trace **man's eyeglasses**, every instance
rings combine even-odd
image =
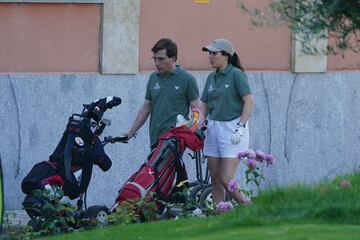
[[[156,62],[162,62],[166,60],[166,58],[164,57],[152,57],[151,59]]]

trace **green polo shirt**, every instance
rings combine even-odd
[[[208,77],[201,97],[201,101],[208,104],[208,118],[212,120],[223,121],[228,121],[232,120],[241,116],[244,104],[241,96],[252,93],[251,92],[245,73],[239,69],[229,64],[224,70],[212,72]]]
[[[146,90],[145,99],[150,100],[151,101],[152,111],[150,117],[150,124],[149,128],[151,145],[155,144],[160,135],[167,131],[172,127],[176,125],[176,119],[178,114],[182,114],[183,116],[187,117],[189,113],[190,102],[199,98],[199,90],[194,77],[179,66],[175,66],[177,67],[169,74],[165,76],[157,72],[151,73]]]

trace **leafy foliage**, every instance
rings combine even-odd
[[[360,0],[348,0],[344,1],[340,0],[270,0],[268,5],[264,10],[254,9],[250,9],[246,7],[242,0],[238,0],[238,4],[241,9],[251,15],[251,21],[254,26],[272,26],[281,24],[285,24],[297,35],[297,39],[301,42],[304,52],[308,54],[314,54],[320,52],[335,54],[349,49],[355,52],[360,52]],[[329,43],[327,49],[317,49],[312,46],[312,43],[317,40],[328,39],[328,37],[334,38],[334,43]]]
[[[6,234],[3,239],[10,240],[27,239],[31,239],[35,237],[35,233],[31,232],[31,228],[27,226],[22,226],[19,224],[13,224],[11,220],[10,221],[11,217],[13,220],[16,216],[16,214],[14,213],[5,212],[4,217],[4,231],[6,228]]]
[[[42,229],[38,232],[40,236],[58,234],[66,232],[72,232],[77,223],[75,219],[74,214],[76,208],[69,203],[60,201],[62,196],[63,196],[63,192],[59,186],[53,185],[51,190],[48,189],[40,190],[35,194],[42,197],[47,201],[44,201],[44,205],[40,206],[39,207],[42,213],[37,220],[40,225],[39,225]]]
[[[32,195],[40,197],[44,200],[44,204],[37,206],[40,210],[42,214],[38,217],[32,221],[36,221],[37,230],[29,226],[20,226],[12,225],[9,216],[6,216],[6,224],[8,231],[8,235],[5,239],[31,239],[42,236],[46,236],[72,232],[78,227],[79,222],[74,218],[75,208],[69,203],[60,201],[63,195],[61,187],[57,185],[52,185],[50,189],[38,190],[34,190]]]
[[[115,212],[109,216],[109,221],[111,224],[122,225],[152,221],[159,219],[157,214],[161,203],[157,199],[155,195],[150,194],[150,195],[142,199],[141,198],[137,199],[128,199],[127,201],[123,202],[117,207]]]

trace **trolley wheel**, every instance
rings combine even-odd
[[[190,192],[189,196],[191,200],[194,200],[195,204],[200,207],[200,197],[201,193],[210,185],[205,184],[204,183],[202,187],[201,184],[193,188]]]
[[[28,220],[30,221],[26,224],[33,229],[31,230],[38,232],[36,231],[40,231],[42,226],[41,223],[41,222],[34,218],[35,219]]]
[[[198,181],[193,182],[189,183],[188,191],[189,193],[196,187],[200,185],[200,182]]]
[[[201,193],[199,201],[200,205],[200,207],[204,208],[213,209],[214,207],[214,205],[212,197],[212,192],[211,185],[210,185]],[[226,192],[225,195],[225,201],[230,201],[232,199],[230,195]]]
[[[91,220],[95,220],[97,224],[102,225],[106,225],[108,222],[109,209],[107,207],[103,206],[91,206],[85,210],[84,218],[87,218]]]
[[[213,209],[214,207],[212,197],[212,190],[211,186],[209,186],[201,193],[199,201],[200,205],[201,208],[208,209]]]

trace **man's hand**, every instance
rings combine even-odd
[[[241,122],[240,121],[237,125],[236,129],[234,130],[233,135],[231,139],[231,143],[234,145],[236,145],[240,143],[244,135],[245,128],[245,124]]]
[[[136,133],[135,133],[131,131],[128,132],[123,134],[122,136],[125,137],[125,136],[129,139],[133,138],[131,137],[136,137]]]

